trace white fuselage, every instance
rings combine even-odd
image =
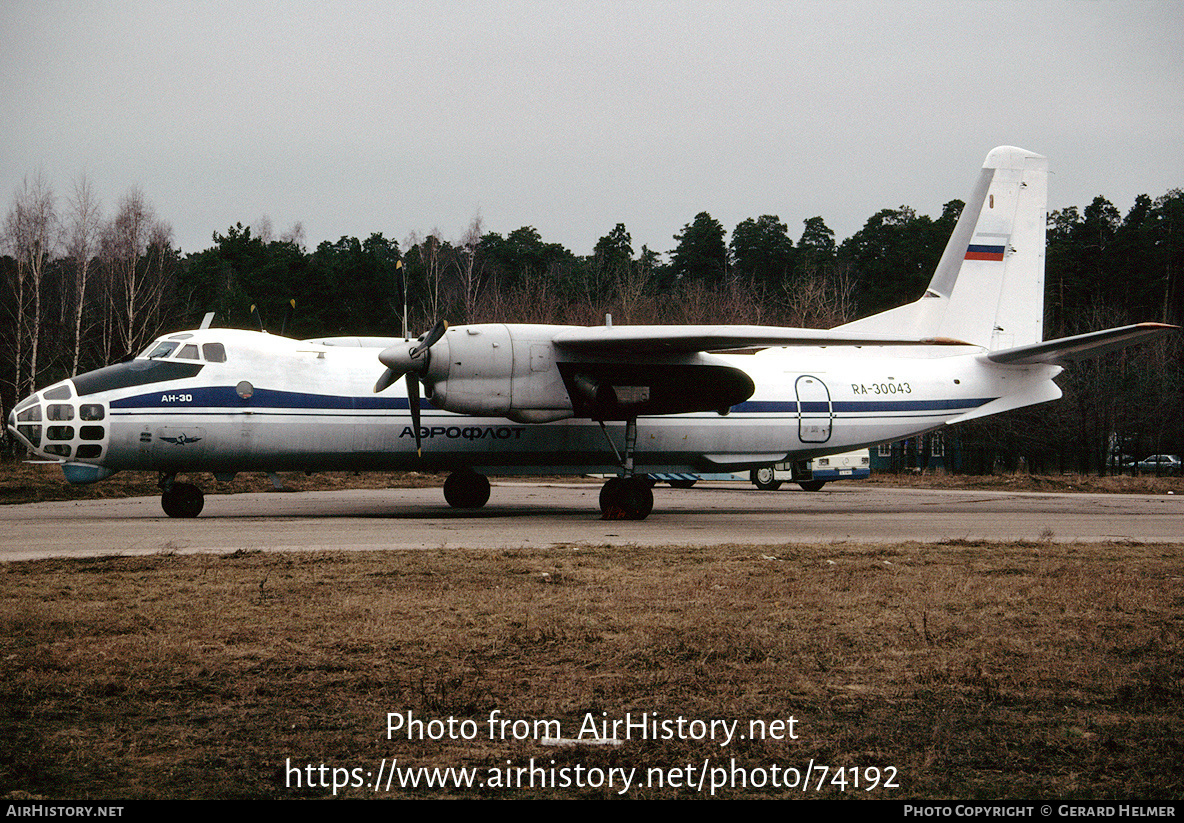
[[[473,469],[506,474],[615,472],[621,467],[625,423],[573,418],[537,423],[440,411],[425,399],[421,405],[422,457],[418,453],[403,381],[376,395],[372,389],[383,368],[376,357],[383,340],[367,346],[327,345],[238,330],[208,329],[168,337],[197,348],[197,357],[182,357],[182,346],[163,357],[138,359],[51,386],[17,405],[9,423],[39,455],[67,463],[67,477],[84,482],[121,470],[192,472]],[[936,428],[1010,396],[1047,390],[1058,366],[1003,367],[986,361],[979,347],[871,347],[776,347],[751,354],[716,355],[719,361],[743,370],[756,386],[751,398],[725,411],[639,417],[634,467],[643,472],[699,472],[742,469],[843,451],[896,440]],[[205,357],[210,342],[220,344],[225,359]]]

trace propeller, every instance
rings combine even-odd
[[[296,302],[294,298],[289,300],[289,306],[285,312],[284,318],[281,327],[280,335],[283,336],[286,332],[286,327],[291,320],[295,310]]]
[[[420,428],[419,377],[427,373],[431,360],[430,348],[443,337],[448,327],[446,321],[440,320],[428,333],[420,338],[413,347],[401,343],[384,349],[379,355],[379,359],[387,368],[376,383],[374,389],[375,393],[382,392],[402,376],[406,377],[407,393],[418,453],[422,453]]]

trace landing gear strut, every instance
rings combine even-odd
[[[634,475],[634,456],[636,448],[637,428],[636,417],[626,420],[626,433],[625,454],[622,462],[623,476],[610,478],[603,486],[599,498],[603,520],[643,520],[650,514],[653,508],[652,483],[647,475]],[[610,444],[616,453],[616,448],[609,437]],[[602,431],[605,425],[601,422]]]
[[[445,498],[449,505],[455,508],[474,509],[483,507],[487,502],[490,496],[490,483],[486,477],[469,468],[453,471],[446,480],[443,489]]]
[[[169,517],[182,518],[190,518],[198,516],[204,507],[204,495],[198,487],[192,484],[175,482],[175,474],[162,475],[158,484],[162,491],[161,504],[164,511]]]

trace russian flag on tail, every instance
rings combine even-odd
[[[981,244],[969,244],[965,256],[965,260],[1003,261],[1005,249],[1005,245]]]

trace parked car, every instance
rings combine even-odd
[[[1182,461],[1178,455],[1162,454],[1156,454],[1148,457],[1138,462],[1137,467],[1140,473],[1163,475],[1180,475],[1182,471]]]

